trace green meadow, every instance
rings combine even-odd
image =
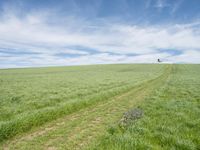
[[[118,149],[122,150],[126,149],[130,150],[135,149],[196,149],[200,148],[200,78],[200,65],[149,64],[121,64],[117,65],[102,65],[59,67],[35,68],[13,69],[0,69],[0,149],[31,149],[35,150],[44,149],[103,149],[113,150]],[[121,121],[129,111],[134,116],[135,110],[139,110],[142,114],[138,117],[129,117],[123,125]]]
[[[98,147],[92,149],[106,149],[110,150],[135,149],[150,149],[154,150],[159,149],[167,150],[171,149],[178,150],[196,150],[200,149],[200,82],[200,65],[174,65],[172,70],[168,78],[162,86],[154,91],[151,96],[146,98],[145,102],[138,104],[137,108],[138,107],[144,111],[144,116],[139,119],[130,121],[128,125],[123,128],[116,123],[107,130],[113,132],[109,132],[101,138],[98,142]]]

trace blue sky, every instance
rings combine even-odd
[[[155,63],[158,57],[165,62],[171,63],[200,63],[200,0],[58,0],[0,0],[0,68],[21,67],[56,66],[71,65],[99,64],[116,63]]]

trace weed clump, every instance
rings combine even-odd
[[[119,122],[119,127],[123,128],[127,127],[130,123],[132,123],[136,120],[142,117],[143,115],[143,110],[139,108],[135,108],[130,110],[126,112],[125,112],[122,118]]]

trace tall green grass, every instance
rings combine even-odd
[[[101,137],[95,145],[90,149],[115,150],[121,150],[128,149],[126,150],[151,149],[153,150],[158,149],[162,149],[167,150],[171,149],[184,150],[196,150],[200,148],[200,82],[199,73],[200,75],[200,65],[175,65],[174,69],[173,69],[169,79],[167,81],[159,90],[157,90],[148,98],[143,103],[138,106],[144,113],[143,117],[139,119],[134,121],[125,128],[121,128],[117,123],[112,125],[111,128],[108,128],[108,132],[105,136]]]
[[[96,103],[107,100],[111,97],[124,92],[145,81],[155,78],[161,74],[165,68],[164,65],[97,65],[95,66],[67,67],[44,68],[26,69],[16,69],[0,70],[0,137],[0,141],[11,138],[16,135],[27,131],[34,127],[36,127],[62,116],[71,113],[80,109]]]

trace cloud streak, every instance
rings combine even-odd
[[[157,58],[166,59],[171,62],[200,63],[200,37],[199,30],[200,22],[198,21],[188,24],[177,24],[154,26],[149,26],[131,25],[123,23],[113,23],[107,20],[99,20],[99,25],[95,22],[73,16],[62,18],[62,24],[54,22],[49,23],[49,19],[53,13],[45,11],[45,13],[31,13],[21,17],[15,15],[10,12],[0,18],[0,68],[13,67],[33,66],[70,65],[90,64],[109,63],[150,63],[155,62]],[[179,54],[175,55],[169,50],[180,50]],[[161,50],[165,48],[165,52]]]

